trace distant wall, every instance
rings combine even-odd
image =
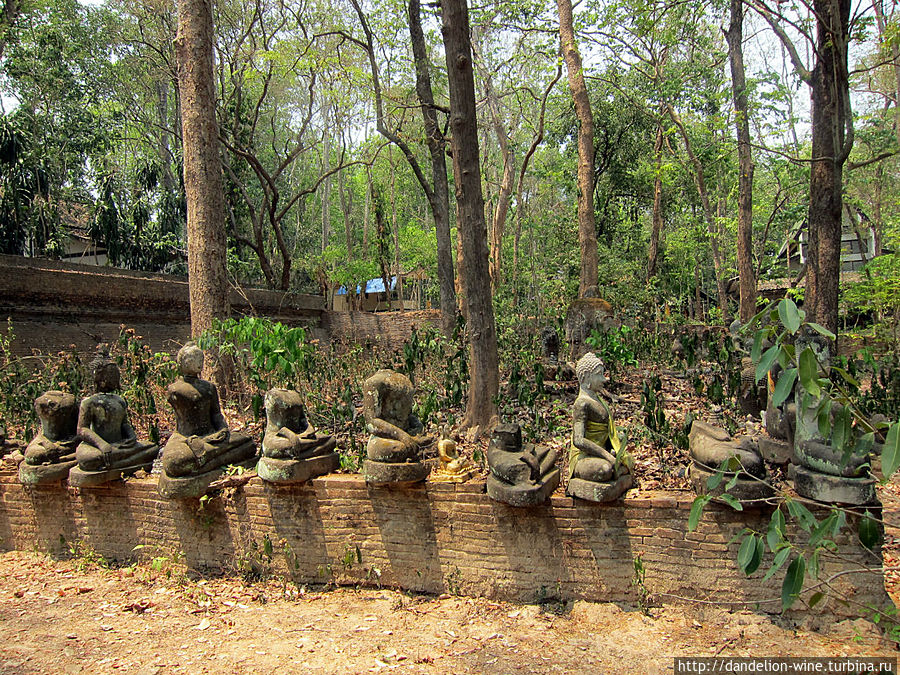
[[[334,341],[361,342],[369,341],[385,349],[398,348],[411,335],[413,328],[419,329],[427,325],[440,327],[440,310],[419,310],[417,311],[396,311],[375,313],[355,311],[349,312],[327,311],[322,314],[321,328]]]
[[[0,321],[11,317],[16,337],[13,348],[16,353],[29,354],[33,348],[50,353],[75,345],[77,349],[92,351],[98,342],[115,340],[121,324],[126,324],[147,340],[154,350],[175,350],[190,337],[190,316],[188,287],[186,279],[163,275],[2,255],[0,259]],[[303,324],[315,327],[319,325],[324,303],[322,297],[254,289],[232,289],[230,298],[234,315],[252,314],[269,317],[292,325]]]
[[[68,489],[62,485],[25,488],[18,483],[13,466],[0,461],[0,548],[65,552],[65,544],[80,539],[108,558],[126,562],[142,555],[183,553],[190,568],[218,572],[236,569],[237,561],[258,561],[266,537],[273,543],[274,571],[290,575],[298,582],[375,583],[429,593],[452,592],[525,602],[554,598],[637,603],[633,561],[640,556],[646,572],[645,587],[660,603],[675,603],[687,600],[758,603],[762,611],[780,612],[780,574],[765,583],[761,580],[772,555],[767,553],[762,567],[749,580],[735,564],[739,535],[745,528],[766,531],[771,508],[737,511],[710,503],[696,532],[688,532],[687,522],[693,495],[685,492],[649,492],[604,505],[556,496],[543,506],[517,509],[489,499],[482,479],[459,485],[426,483],[410,489],[369,488],[361,476],[332,474],[298,486],[278,487],[255,478],[247,485],[201,503],[197,500],[167,501],[156,494],[155,478],[133,479],[100,489]],[[881,551],[867,552],[853,538],[842,536],[839,542],[844,560],[824,562],[821,574],[855,603],[880,607],[888,603],[881,573],[853,572],[863,565],[881,564]],[[828,616],[858,615],[859,610],[830,599],[815,608]]]

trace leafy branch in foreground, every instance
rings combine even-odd
[[[888,481],[900,465],[900,422],[868,417],[857,405],[853,395],[861,385],[846,369],[830,364],[829,351],[836,336],[818,324],[805,321],[805,313],[787,297],[756,315],[744,330],[756,328],[752,353],[757,383],[763,376],[778,375],[770,394],[772,406],[783,406],[793,393],[795,400],[789,413],[795,415],[795,454],[803,464],[821,469],[826,478],[869,481],[870,457],[880,444],[882,481]],[[848,530],[863,547],[873,553],[873,566],[881,568],[881,559],[873,552],[883,538],[883,524],[866,502],[855,508],[831,507],[820,520],[805,504],[822,504],[779,490],[771,501],[775,506],[766,531],[743,530],[737,557],[738,565],[748,577],[761,568],[767,549],[773,557],[762,580],[763,584],[786,567],[781,588],[781,605],[785,611],[797,601],[807,579],[815,580],[807,604],[811,607],[819,603],[829,591],[835,591],[828,578],[820,578],[824,560],[841,557],[841,533]],[[688,522],[689,530],[698,528],[705,506],[714,498],[710,495],[700,495],[694,500]],[[741,511],[744,505],[728,493],[729,484],[717,499]],[[722,465],[709,481],[719,485],[731,467]],[[878,610],[860,606],[860,612],[868,612],[878,622],[888,616]],[[900,628],[893,619],[891,633],[900,635]]]

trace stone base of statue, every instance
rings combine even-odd
[[[69,473],[69,484],[76,488],[97,487],[133,474],[142,469],[149,474],[153,464],[159,453],[159,446],[151,444],[139,444],[137,448],[132,448],[130,457],[125,455],[117,461],[110,461],[111,466],[95,470],[87,470],[82,468],[82,464],[73,467]],[[94,454],[99,453],[97,449],[82,443],[75,456],[80,457],[85,447]]]
[[[857,478],[834,476],[813,471],[801,466],[793,466],[793,479],[796,492],[803,497],[826,503],[835,503],[855,505],[864,505],[877,503],[874,478],[868,477]]]
[[[560,481],[560,473],[559,469],[553,469],[543,477],[539,483],[532,485],[522,483],[510,484],[502,482],[493,475],[489,475],[486,482],[487,494],[491,499],[517,507],[525,507],[538,505],[546,501],[559,485]]]
[[[569,479],[566,489],[566,495],[594,502],[607,502],[616,500],[626,492],[633,484],[632,474],[625,473],[618,476],[617,480],[606,482],[591,481],[575,477]]]
[[[303,459],[278,459],[267,457],[261,457],[256,468],[257,474],[265,481],[284,484],[299,483],[336,471],[340,468],[340,455],[334,451],[326,454]]]
[[[406,487],[423,481],[429,476],[430,468],[421,462],[407,462],[399,463],[383,462],[366,459],[363,463],[363,473],[367,483],[373,485],[395,487]]]
[[[734,485],[726,492],[743,504],[761,503],[774,496],[775,492],[770,485],[762,481],[749,477],[745,478],[739,477]],[[727,473],[722,477],[721,482],[711,491],[708,486],[708,480],[717,473],[717,469],[711,468],[693,461],[689,468],[689,476],[694,492],[699,495],[709,495],[717,499],[725,492],[725,488],[734,477],[734,473]]]
[[[71,460],[37,465],[28,464],[27,461],[20,462],[18,474],[19,482],[24,485],[30,485],[49,484],[63,481],[67,479],[71,469],[77,465],[77,460],[73,457]]]
[[[221,463],[217,468],[203,473],[178,477],[169,476],[165,469],[161,471],[157,487],[158,493],[163,497],[169,499],[186,499],[197,498],[206,494],[211,483],[217,480],[225,474],[228,466],[232,465],[247,468],[253,468],[257,463],[256,447],[250,439],[220,457]]]

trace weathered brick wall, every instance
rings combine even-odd
[[[104,268],[13,256],[0,255],[0,321],[11,318],[16,337],[12,350],[19,354],[29,354],[33,348],[49,354],[74,345],[81,350],[92,351],[98,342],[114,340],[118,335],[120,324],[126,324],[146,339],[154,350],[175,350],[190,337],[190,318],[188,285],[185,279],[163,275],[110,268]],[[230,297],[233,313],[266,316],[292,325],[301,324],[318,326],[324,303],[322,297],[246,288],[232,288]]]
[[[114,341],[122,324],[132,328],[157,351],[174,351],[190,337],[190,313],[187,281],[182,278],[111,268],[104,268],[13,256],[0,255],[0,322],[12,318],[15,337],[12,347],[15,354],[28,355],[34,348],[46,354],[74,347],[91,353],[97,343]],[[313,336],[321,340],[370,342],[386,348],[396,347],[408,338],[414,326],[439,325],[439,310],[381,312],[325,312],[323,297],[233,287],[230,298],[234,314],[264,316],[291,325],[301,324],[312,328]]]
[[[128,560],[146,554],[182,552],[191,568],[215,571],[236,569],[238,561],[252,559],[268,536],[276,550],[273,565],[301,582],[375,583],[433,593],[447,591],[527,602],[548,598],[635,602],[634,559],[640,555],[646,568],[646,588],[664,603],[687,599],[758,602],[763,612],[780,610],[779,581],[760,582],[765,566],[748,581],[735,564],[738,542],[728,544],[746,527],[765,530],[770,516],[769,510],[738,512],[711,504],[698,530],[692,533],[686,528],[692,495],[663,491],[604,505],[557,497],[545,506],[518,510],[488,499],[482,481],[459,485],[432,484],[404,490],[368,487],[359,475],[329,475],[301,486],[277,487],[256,479],[230,496],[216,496],[201,506],[198,500],[168,502],[157,495],[154,479],[132,480],[109,488],[79,491],[61,486],[28,488],[19,485],[11,467],[0,472],[0,547],[60,551],[65,542],[84,541],[109,559]],[[855,602],[879,607],[888,602],[880,574],[847,573],[832,582]],[[848,540],[841,542],[845,561],[824,567],[822,578],[882,559]],[[822,611],[837,615],[858,614],[858,608],[829,601]],[[134,552],[137,545],[155,547]]]
[[[327,311],[323,313],[321,327],[333,341],[361,342],[370,341],[385,349],[398,348],[412,333],[413,328],[421,328],[427,325],[440,327],[440,310],[419,310],[417,311],[397,311],[376,313],[355,311],[349,312]]]

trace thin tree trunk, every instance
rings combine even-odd
[[[648,252],[647,275],[648,281],[656,275],[658,257],[659,243],[663,227],[662,202],[662,180],[661,176],[662,166],[662,155],[664,131],[660,120],[657,130],[654,147],[655,159],[655,171],[651,237]]]
[[[726,289],[724,281],[724,267],[719,242],[718,228],[706,185],[703,166],[694,153],[688,135],[680,118],[671,106],[667,106],[668,114],[678,129],[684,143],[686,152],[690,161],[695,184],[701,199],[702,210],[710,237],[710,245],[713,259],[718,301],[725,324],[729,323],[730,319]]]
[[[425,39],[421,24],[419,0],[409,0],[408,12],[410,36],[416,71],[416,90],[422,114],[431,161],[432,191],[426,193],[435,227],[437,246],[437,266],[441,311],[441,322],[443,333],[449,338],[456,324],[457,304],[454,280],[453,254],[450,229],[449,185],[445,157],[445,140],[439,128],[431,83]]]
[[[195,337],[212,326],[214,318],[226,318],[230,312],[226,271],[226,252],[223,184],[215,109],[215,94],[213,72],[213,24],[211,0],[180,0],[178,7],[178,33],[176,47],[180,97],[184,166],[184,180],[187,203],[187,228],[191,332]]]
[[[559,19],[560,44],[564,61],[566,65],[569,86],[573,99],[576,116],[579,122],[578,139],[578,161],[577,180],[579,191],[578,208],[579,241],[581,249],[581,265],[579,287],[579,295],[583,296],[588,289],[596,288],[598,281],[598,253],[595,216],[593,205],[594,171],[594,122],[583,72],[581,58],[575,42],[572,5],[571,0],[557,0]]]
[[[473,68],[468,15],[466,0],[445,0],[442,4],[443,38],[445,49],[450,96],[453,162],[462,263],[460,274],[465,292],[465,303],[467,310],[467,328],[470,341],[469,354],[470,383],[463,427],[476,429],[484,435],[497,423],[496,397],[499,390],[499,367],[496,331],[489,276],[487,241],[478,146]]]
[[[475,62],[481,72],[487,103],[496,137],[498,142],[503,169],[497,196],[497,203],[493,210],[493,217],[490,238],[490,270],[492,291],[496,292],[501,279],[502,259],[502,242],[515,179],[514,159],[509,137],[500,115],[499,100],[493,85],[492,77],[486,66],[481,62],[477,47],[473,44]]]
[[[731,0],[731,14],[730,25],[726,35],[729,48],[729,57],[731,70],[733,98],[736,114],[735,119],[739,168],[737,260],[740,292],[739,317],[742,323],[746,323],[755,315],[757,290],[756,277],[752,259],[752,244],[753,202],[752,197],[754,166],[751,151],[748,105],[742,47],[743,35],[743,0]]]

